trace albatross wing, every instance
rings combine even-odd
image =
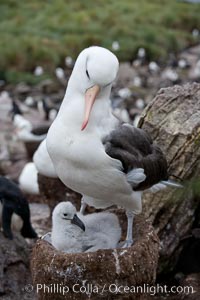
[[[150,136],[143,130],[139,128],[136,128],[128,124],[124,124],[119,126],[114,130],[107,136],[105,137],[103,141],[105,148],[106,153],[111,157],[117,159],[121,161],[123,166],[123,170],[127,175],[127,180],[131,185],[134,190],[143,190],[149,188],[160,181],[168,179],[167,166],[167,162],[161,150],[158,146],[154,144]]]

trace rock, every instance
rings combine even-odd
[[[42,197],[43,202],[49,205],[50,209],[51,213],[52,212],[54,208],[59,202],[64,201],[70,201],[74,204],[77,205],[78,203],[78,207],[80,207],[81,199],[81,195],[73,191],[68,188],[57,178],[51,178],[41,175],[43,174],[38,174],[38,181],[40,193],[43,198]]]
[[[182,278],[177,288],[179,292],[172,296],[171,297],[169,293],[168,295],[169,296],[163,299],[178,300],[199,300],[200,298],[200,273],[193,273],[188,275],[187,276]],[[156,300],[160,300],[160,298],[156,298]]]
[[[188,289],[189,293],[184,293],[178,298],[176,299],[185,300],[199,300],[200,298],[200,273],[195,273],[188,275],[183,281],[181,285],[182,285],[186,292],[187,291]],[[193,290],[193,294],[192,292]]]
[[[20,234],[15,234],[15,235],[13,240],[6,239],[0,231],[0,297],[5,300],[28,299],[34,300],[35,298],[32,292],[30,296],[24,289],[26,285],[31,284],[31,277],[29,267],[29,262],[30,250],[28,245]]]
[[[69,287],[68,293],[64,296],[60,293],[56,293],[56,300],[63,299],[88,299],[133,299],[133,295],[130,291],[127,293],[114,293],[115,286],[124,286],[132,287],[138,285],[143,285],[145,283],[150,285],[155,282],[159,245],[157,237],[151,225],[140,216],[136,218],[134,225],[134,230],[135,242],[133,246],[129,248],[123,248],[103,250],[98,250],[97,252],[68,254],[58,251],[51,245],[47,241],[39,240],[33,250],[31,262],[32,277],[35,284],[56,285]],[[39,299],[55,299],[55,293],[45,294],[41,289],[39,292]],[[120,220],[124,230],[126,227],[126,219],[124,211],[119,211]],[[86,286],[88,290],[88,295],[84,292],[75,293],[72,289],[78,290],[81,286]],[[134,294],[134,299],[139,299],[141,300],[148,299],[147,294]],[[93,291],[91,294],[91,287],[93,287]],[[96,294],[94,291],[96,288]]]
[[[196,228],[191,231],[191,234],[187,236],[181,241],[181,245],[183,249],[181,253],[180,254],[176,268],[178,271],[183,273],[184,274],[196,273],[200,273],[200,254],[199,256],[200,250],[200,239],[199,234],[200,228]]]
[[[200,174],[200,84],[193,83],[182,86],[176,86],[160,90],[157,95],[144,111],[139,124],[140,127],[149,132],[153,139],[161,148],[166,155],[169,166],[169,173],[179,177],[185,182],[186,187],[178,190],[169,188],[155,194],[151,194],[147,193],[143,200],[145,216],[152,222],[156,229],[160,239],[162,248],[160,253],[161,255],[159,270],[160,271],[173,269],[177,261],[179,255],[183,247],[181,241],[189,232],[193,228],[193,224],[198,216],[199,206],[199,197],[194,195],[193,187]]]
[[[18,95],[26,95],[30,93],[31,91],[31,87],[25,83],[23,82],[22,82],[18,84],[17,85],[15,89],[15,93]]]

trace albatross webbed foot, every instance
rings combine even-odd
[[[125,240],[123,243],[122,248],[127,248],[132,246],[133,244],[133,239],[129,240]]]

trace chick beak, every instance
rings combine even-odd
[[[80,220],[76,214],[75,214],[71,222],[71,223],[76,225],[82,229],[84,231],[85,231],[85,227],[84,223]]]
[[[86,127],[89,121],[90,114],[94,103],[97,96],[99,94],[100,88],[98,85],[94,85],[94,86],[88,89],[85,94],[85,106],[84,119],[82,125],[81,130],[84,130]]]

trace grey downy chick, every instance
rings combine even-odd
[[[53,212],[53,222],[51,240],[53,246],[57,249],[61,251],[70,253],[85,252],[91,252],[96,251],[99,249],[105,249],[116,248],[120,239],[121,235],[121,230],[118,219],[116,215],[112,213],[95,213],[84,216],[80,214],[77,215],[76,208],[69,202],[60,202],[55,208]]]

